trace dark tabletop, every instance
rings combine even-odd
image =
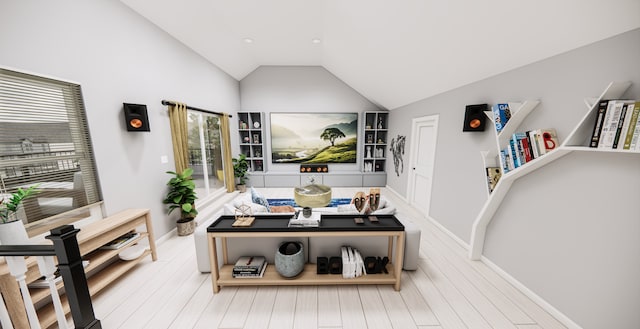
[[[319,232],[340,231],[404,231],[404,226],[392,215],[375,215],[380,222],[374,223],[368,220],[368,216],[334,214],[326,215],[322,214],[319,227],[287,227],[292,215],[272,215],[256,216],[252,226],[248,227],[231,227],[236,218],[231,215],[223,215],[207,228],[207,232],[306,232],[315,231]],[[354,220],[357,216],[364,220],[364,224],[356,224]]]

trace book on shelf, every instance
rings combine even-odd
[[[597,105],[597,111],[589,147],[603,149],[633,150],[637,150],[638,146],[638,136],[640,133],[640,127],[638,122],[640,109],[640,104],[635,100],[617,100],[602,100]]]
[[[603,122],[598,145],[597,144],[597,148],[612,148],[621,114],[624,105],[624,101],[610,100],[607,107],[606,114],[605,118]]]
[[[241,256],[236,262],[233,267],[233,271],[242,272],[259,272],[262,267],[265,262],[266,264],[266,258],[263,256]]]
[[[596,119],[592,133],[589,147],[595,148],[598,147],[599,142],[603,124],[605,119],[607,109],[609,101],[607,100],[601,100],[598,104],[597,114],[596,115]]]
[[[624,144],[624,138],[622,132],[624,129],[625,133],[628,129],[630,122],[631,113],[633,108],[633,103],[629,104],[629,102],[622,103],[623,104],[619,119],[612,146],[613,149],[618,149],[620,145]],[[628,109],[631,108],[631,111]]]
[[[140,233],[136,232],[129,232],[115,239],[101,247],[99,248],[102,249],[119,249],[128,244],[140,236]]]
[[[236,262],[233,268],[232,273],[232,277],[237,278],[252,278],[262,277],[267,266],[266,258],[263,256],[241,256]]]
[[[492,110],[495,127],[497,132],[500,133],[508,121],[511,117],[511,112],[509,106],[509,104],[505,103],[499,103],[501,104],[496,104],[492,106]]]
[[[622,148],[626,150],[630,150],[630,147],[634,133],[638,120],[640,112],[640,102],[635,102],[633,106],[629,105],[631,113],[628,127],[625,134],[623,131],[624,137],[623,147]]]

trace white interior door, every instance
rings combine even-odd
[[[407,195],[410,204],[427,216],[429,215],[431,198],[432,180],[437,141],[438,115],[432,115],[413,119],[412,124],[412,140],[411,144],[409,181]]]

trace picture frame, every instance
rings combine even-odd
[[[283,113],[271,112],[270,117],[271,141],[272,163],[276,164],[281,163],[357,163],[358,113],[347,112],[339,113]]]

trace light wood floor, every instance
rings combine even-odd
[[[219,294],[212,294],[210,275],[198,273],[196,266],[193,237],[172,237],[158,246],[159,261],[143,261],[138,267],[93,299],[97,318],[101,320],[103,328],[154,328],[272,328],[276,329],[297,328],[356,328],[436,329],[441,328],[513,328],[518,329],[565,328],[561,323],[480,262],[469,261],[463,248],[425,219],[414,214],[415,222],[422,228],[420,267],[417,271],[403,271],[401,292],[395,292],[391,286],[244,287],[223,287]],[[291,189],[257,189],[268,197],[279,198],[291,197]],[[355,192],[366,189],[334,189],[333,197],[352,197]],[[382,193],[404,212],[412,211],[401,201],[383,189]]]

